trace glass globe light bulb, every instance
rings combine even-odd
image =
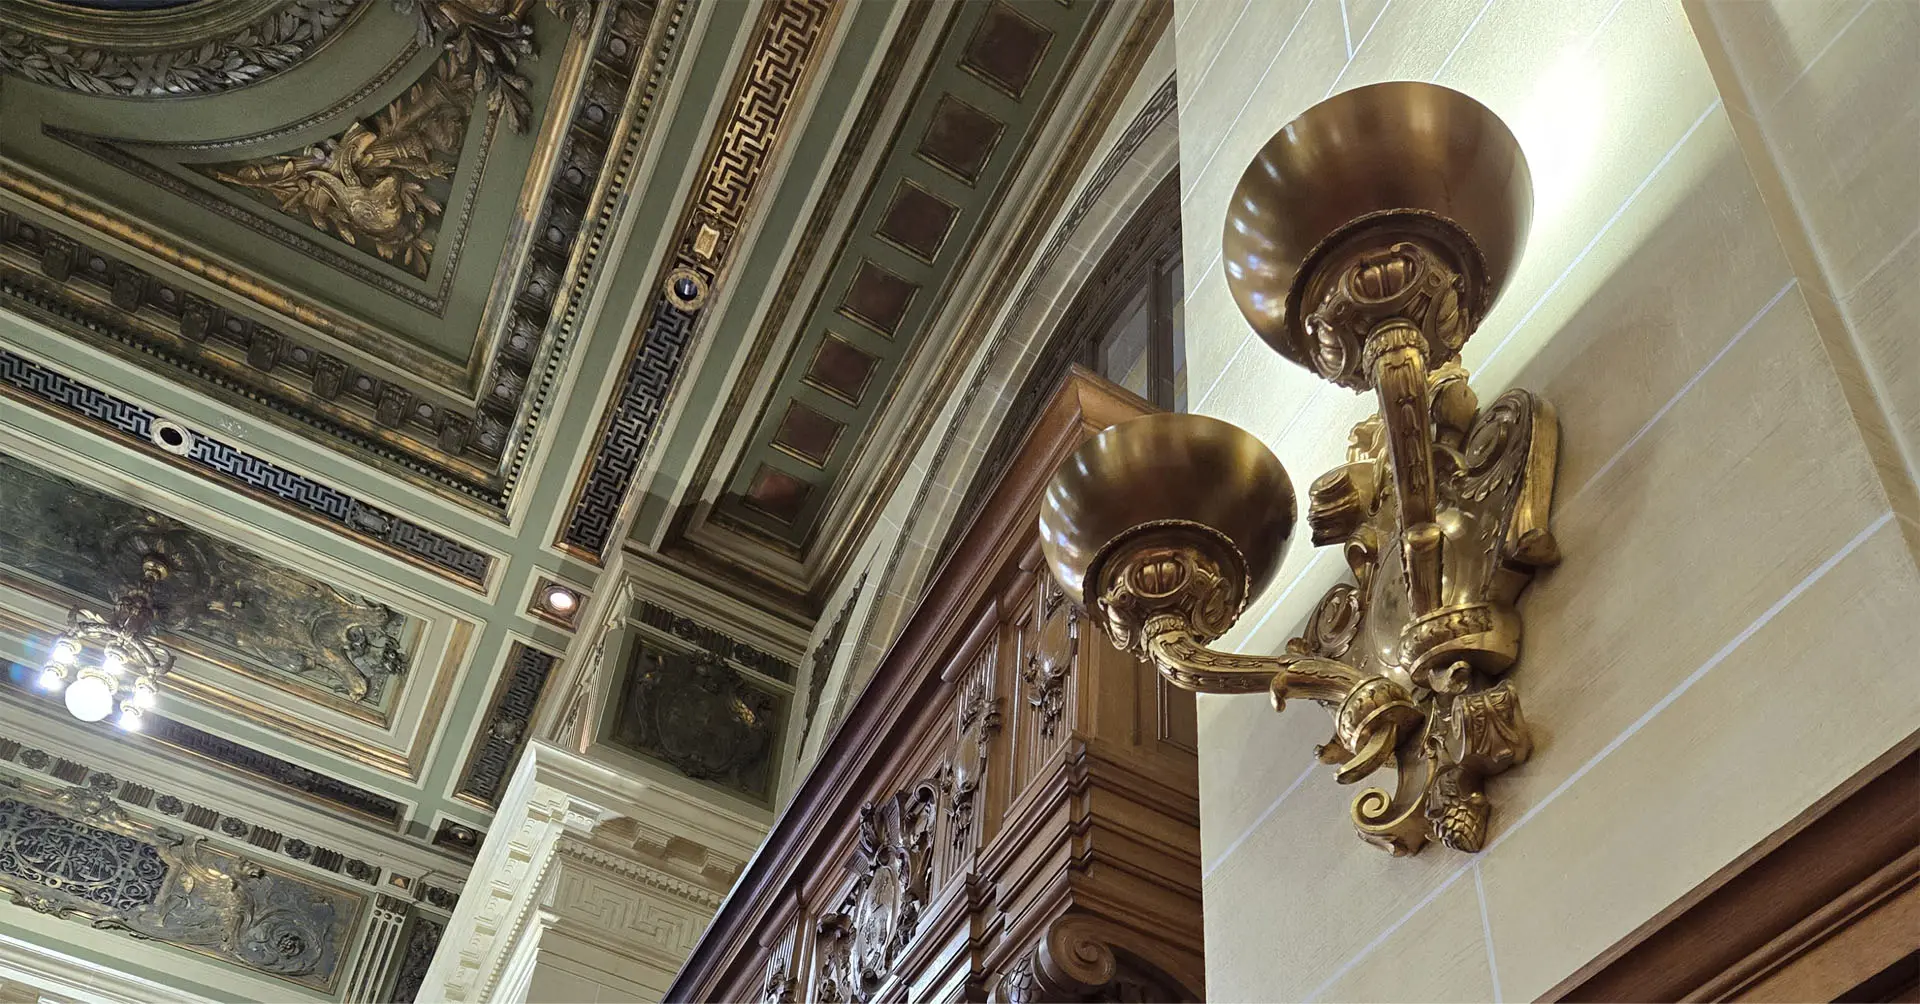
[[[89,674],[80,677],[66,688],[65,701],[67,708],[72,716],[84,722],[97,722],[106,718],[114,709],[114,688],[100,676]]]
[[[65,682],[65,674],[57,665],[49,664],[43,670],[38,681],[40,688],[51,691],[59,689]]]
[[[155,688],[151,683],[145,680],[141,680],[136,684],[133,695],[133,705],[137,708],[143,710],[153,709],[157,702],[157,696]]]
[[[136,707],[129,705],[123,707],[115,723],[122,731],[135,732],[140,731],[142,724],[142,712]]]
[[[119,653],[114,651],[108,651],[103,658],[102,665],[109,673],[117,674],[123,671],[125,667],[125,661]]]
[[[56,642],[51,650],[50,657],[51,662],[58,664],[69,664],[75,661],[79,653],[79,647],[71,640],[63,639]]]

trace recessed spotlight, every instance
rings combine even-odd
[[[155,419],[151,424],[149,431],[149,439],[157,446],[169,453],[183,457],[192,455],[194,445],[193,435],[179,424],[167,419]]]
[[[549,587],[543,595],[543,603],[550,612],[562,616],[569,616],[576,610],[579,600],[578,595],[566,587],[555,585]]]

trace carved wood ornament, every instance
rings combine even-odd
[[[1048,582],[1031,529],[1046,474],[1091,431],[1143,413],[1137,397],[1077,370],[1044,411],[1039,425],[838,728],[666,999],[848,1002],[938,1000],[1197,1000],[1203,991],[1193,696],[1158,684],[1153,668],[1110,647],[1075,644],[1077,613]]]
[[[817,999],[868,1002],[874,990],[892,974],[897,956],[915,934],[917,922],[930,893],[932,836],[939,798],[936,784],[924,781],[881,802],[862,806],[859,839],[851,869],[857,878],[838,909],[822,918],[820,929],[826,940],[826,961]]]

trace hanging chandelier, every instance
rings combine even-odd
[[[67,629],[55,638],[38,682],[48,692],[62,692],[68,712],[82,722],[99,722],[113,715],[115,725],[126,731],[139,731],[144,714],[156,705],[159,679],[171,669],[175,657],[149,636],[157,612],[152,595],[154,588],[168,577],[170,567],[159,557],[151,554],[143,559],[141,584],[120,594],[111,613],[105,615],[77,606],[69,611]]]

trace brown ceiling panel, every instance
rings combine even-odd
[[[799,401],[791,401],[772,441],[776,447],[818,468],[824,468],[826,462],[845,427],[843,423],[829,417]]]
[[[853,406],[859,405],[877,365],[877,359],[829,331],[816,350],[803,379],[805,383]]]
[[[1005,129],[1005,124],[950,94],[942,94],[937,100],[925,132],[916,151],[921,158],[953,174],[970,185],[977,181]]]
[[[1053,33],[1003,2],[993,2],[977,26],[961,61],[961,66],[1017,100],[1021,98],[1033,78],[1053,39]]]
[[[751,482],[744,502],[747,506],[788,524],[795,522],[806,502],[812,486],[789,473],[761,464]]]
[[[939,253],[960,210],[907,179],[902,179],[898,184],[877,230],[877,235],[928,264],[932,264]]]
[[[918,285],[864,258],[857,268],[840,305],[840,312],[890,337],[898,331],[915,294],[920,289]]]

